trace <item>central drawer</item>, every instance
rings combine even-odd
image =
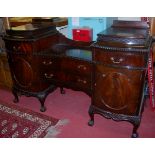
[[[61,64],[61,68],[64,72],[65,71],[76,74],[80,75],[84,76],[83,75],[87,76],[91,76],[91,71],[92,73],[91,64],[88,62],[79,60],[68,58],[63,58]]]
[[[91,88],[91,77],[77,75],[69,73],[63,72],[61,72],[61,80],[66,86],[70,86],[70,87],[75,89],[77,88],[81,90],[90,90]]]

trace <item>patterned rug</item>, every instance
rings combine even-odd
[[[58,134],[60,133],[59,127],[67,123],[66,120],[64,120],[62,121],[55,118],[50,117],[43,114],[38,113],[24,108],[22,108],[15,104],[3,103],[5,102],[0,101],[0,138],[33,138],[50,137],[54,137]]]

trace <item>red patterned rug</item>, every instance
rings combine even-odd
[[[0,101],[0,138],[32,138],[51,137],[55,137],[60,131],[58,127],[64,124],[66,120],[62,121],[58,120],[58,119],[47,116],[43,114],[38,113],[24,108],[19,107],[18,105],[6,103]]]

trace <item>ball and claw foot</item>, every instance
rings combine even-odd
[[[16,91],[14,90],[12,90],[12,93],[14,97],[13,102],[15,103],[19,102],[19,99]]]
[[[94,125],[94,121],[92,120],[91,119],[88,123],[89,126],[93,126]]]
[[[63,89],[61,89],[61,94],[65,94],[65,90]]]
[[[131,139],[132,138],[138,138],[139,137],[138,133],[132,133]]]
[[[18,98],[14,98],[13,102],[16,103],[20,102],[19,101],[19,99]]]
[[[41,113],[42,112],[45,112],[46,110],[46,106],[45,108],[44,106],[40,108]]]

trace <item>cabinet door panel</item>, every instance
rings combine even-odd
[[[142,91],[142,87],[144,75],[144,72],[140,70],[131,70],[116,68],[112,68],[99,65],[97,65],[95,75],[95,82],[96,80],[94,91],[95,95],[94,96],[94,104],[101,108],[105,109],[103,110],[111,111],[115,113],[130,114],[134,114],[136,113],[140,103],[140,98]]]
[[[18,85],[24,88],[29,87],[32,85],[33,77],[33,70],[31,64],[25,59],[21,57],[17,57],[13,59],[12,62],[13,62],[12,64],[12,68],[13,78]]]
[[[26,91],[36,92],[41,91],[46,88],[48,87],[42,83],[44,82],[40,81],[39,73],[40,74],[38,66],[38,62],[37,61],[33,56],[29,56],[23,55],[22,56],[17,54],[8,54],[8,55],[12,77],[13,80],[15,85],[22,89]],[[32,60],[33,58],[33,62]]]

